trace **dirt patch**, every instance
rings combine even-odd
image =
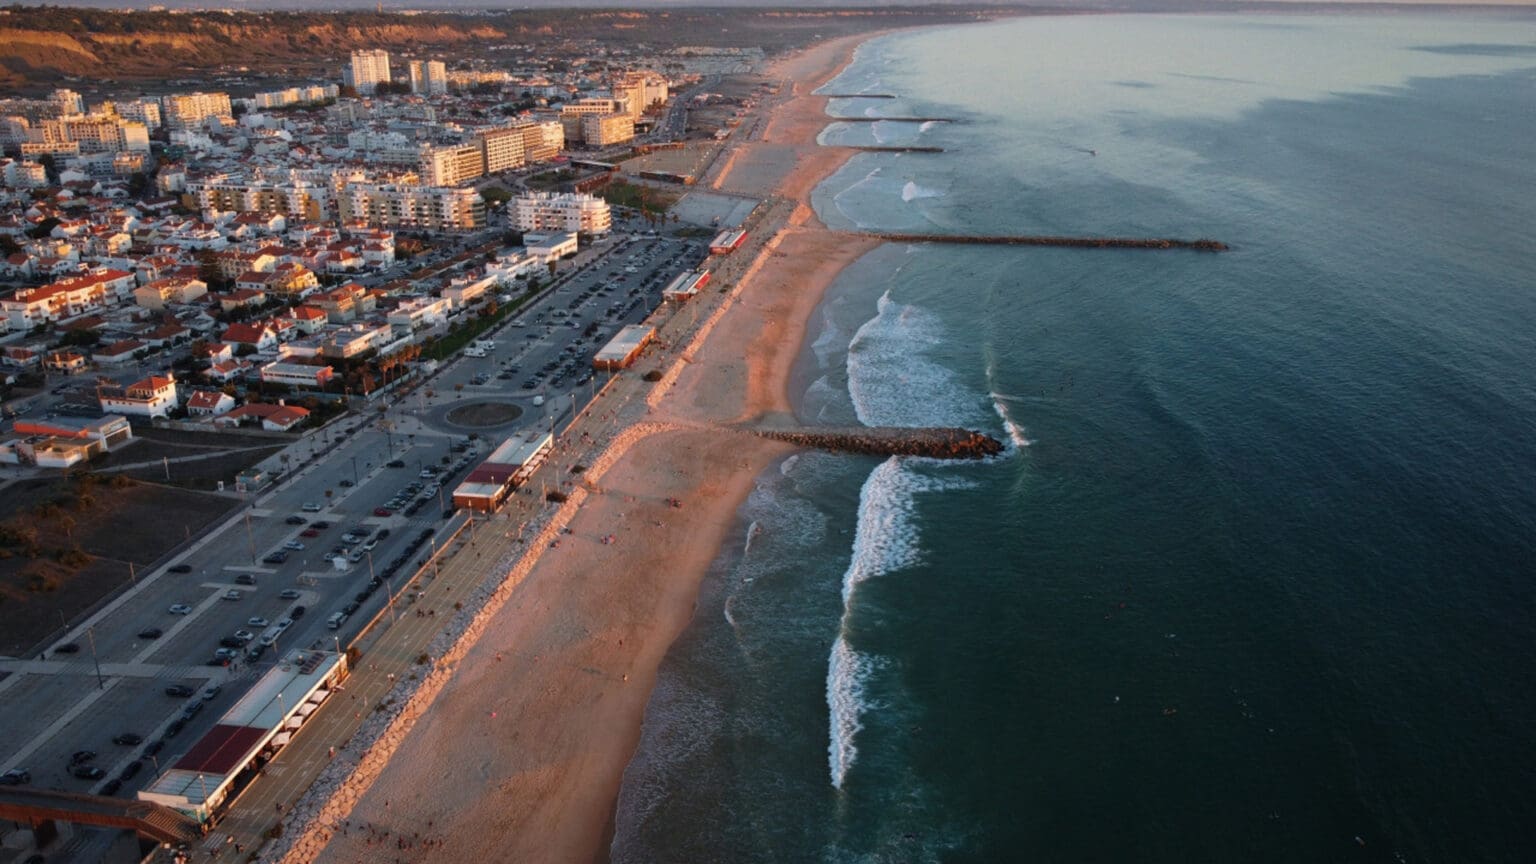
[[[130,581],[130,562],[135,575],[224,515],[239,502],[225,497],[119,479],[50,479],[12,483],[0,504],[0,655],[21,655],[61,627],[61,619],[72,620]]]
[[[522,415],[523,410],[515,404],[495,402],[497,403],[477,403],[455,407],[446,413],[445,418],[447,422],[464,427],[484,428],[502,426],[515,420]]]
[[[222,480],[229,489],[237,473],[279,452],[292,441],[288,438],[220,432],[198,432],[134,426],[134,442],[90,463],[95,471],[124,474],[135,479],[196,490],[215,491]]]

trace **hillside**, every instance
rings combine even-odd
[[[373,12],[121,12],[83,8],[11,6],[0,10],[0,86],[15,94],[41,91],[70,79],[134,82],[191,77],[204,72],[247,68],[251,71],[336,76],[343,56],[357,48],[378,48],[422,54],[458,52],[505,44],[557,48],[561,42],[664,49],[681,45],[759,46],[771,52],[804,44],[812,39],[893,26],[964,21],[1001,14],[995,7],[905,7],[890,9],[799,9],[529,10],[483,13],[382,14]]]

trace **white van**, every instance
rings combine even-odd
[[[327,626],[329,629],[336,630],[347,620],[348,616],[343,612],[335,612],[327,619]]]
[[[477,358],[483,358],[487,356],[486,350],[476,347],[469,347],[464,350],[464,355],[468,357]]]

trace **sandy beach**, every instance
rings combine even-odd
[[[759,141],[741,142],[724,160],[711,186],[771,198],[782,227],[751,262],[742,261],[728,305],[701,343],[690,346],[641,426],[621,435],[581,481],[587,493],[555,547],[529,550],[539,557],[461,657],[416,723],[395,743],[382,772],[343,809],[329,808],[328,842],[318,856],[296,850],[284,860],[456,862],[466,861],[587,862],[604,860],[621,776],[639,740],[645,706],[662,658],[693,615],[700,581],[722,547],[755,477],[791,449],[725,428],[744,421],[791,422],[786,384],[810,315],[837,274],[874,244],[823,230],[807,203],[811,189],[846,159],[849,151],[815,147],[827,100],[808,94],[844,67],[865,35],[824,43],[775,63],[769,74],[794,82],[793,96],[775,107]]]

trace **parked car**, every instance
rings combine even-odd
[[[294,540],[288,540],[283,545],[285,549],[293,551],[302,551],[306,548],[304,543]]]
[[[301,510],[305,512],[315,513],[323,511],[322,505],[311,502],[302,505]]]
[[[192,572],[192,567],[188,564],[183,563],[174,565],[167,568],[167,572],[179,574],[184,574]]]
[[[300,536],[308,538],[314,538],[320,536],[320,531],[313,528],[307,528],[300,532]]]
[[[0,785],[23,785],[30,784],[32,779],[28,770],[18,768],[9,770],[0,775]]]
[[[175,697],[185,697],[193,695],[195,691],[192,687],[185,685],[178,684],[169,686],[165,688],[165,694]]]
[[[234,589],[230,589],[221,596],[223,600],[237,601],[241,600],[243,595],[239,590]]]
[[[135,760],[126,765],[120,774],[118,779],[125,782],[133,777],[142,770],[143,764],[141,761]]]
[[[220,644],[223,648],[230,649],[237,649],[243,647],[246,642],[234,636],[227,636],[220,639]]]
[[[303,525],[308,521],[303,517],[296,515],[291,515],[285,520],[288,525]]]
[[[241,573],[235,577],[235,583],[241,585],[254,586],[258,583],[254,575]]]
[[[112,739],[114,744],[125,746],[134,746],[140,744],[143,740],[142,736],[135,733],[125,733],[118,734]]]
[[[192,607],[186,604],[173,604],[168,610],[171,614],[184,615],[190,614]]]
[[[307,607],[300,605],[296,605],[290,610],[289,617],[296,620],[303,617],[307,610]]]
[[[163,749],[165,742],[162,740],[157,740],[145,746],[143,752],[145,756],[155,756]]]
[[[393,468],[404,468],[406,464],[403,460],[392,460],[386,463],[386,467]]]
[[[278,595],[283,599],[297,599],[301,596],[301,592],[296,589],[289,588],[291,589],[285,589]]]
[[[89,750],[80,750],[75,752],[70,756],[69,765],[73,766],[85,763],[94,759],[97,755],[95,751]]]
[[[220,685],[210,685],[203,690],[201,695],[202,701],[210,701],[218,696],[222,689]]]
[[[106,796],[111,796],[116,794],[121,788],[123,781],[119,778],[114,778],[103,785],[99,794]]]
[[[280,564],[285,562],[288,556],[286,551],[276,551],[263,557],[263,562],[270,564]]]
[[[150,640],[156,639],[163,635],[163,631],[159,628],[147,628],[137,634],[139,639]]]
[[[56,654],[73,654],[79,652],[80,646],[76,643],[70,642],[58,645],[52,650]]]
[[[384,507],[376,507],[373,511],[373,515],[380,517],[388,517],[392,515],[392,511]]]
[[[71,770],[71,774],[77,778],[94,780],[99,779],[105,776],[105,772],[100,768],[93,765],[82,764],[74,766]]]

